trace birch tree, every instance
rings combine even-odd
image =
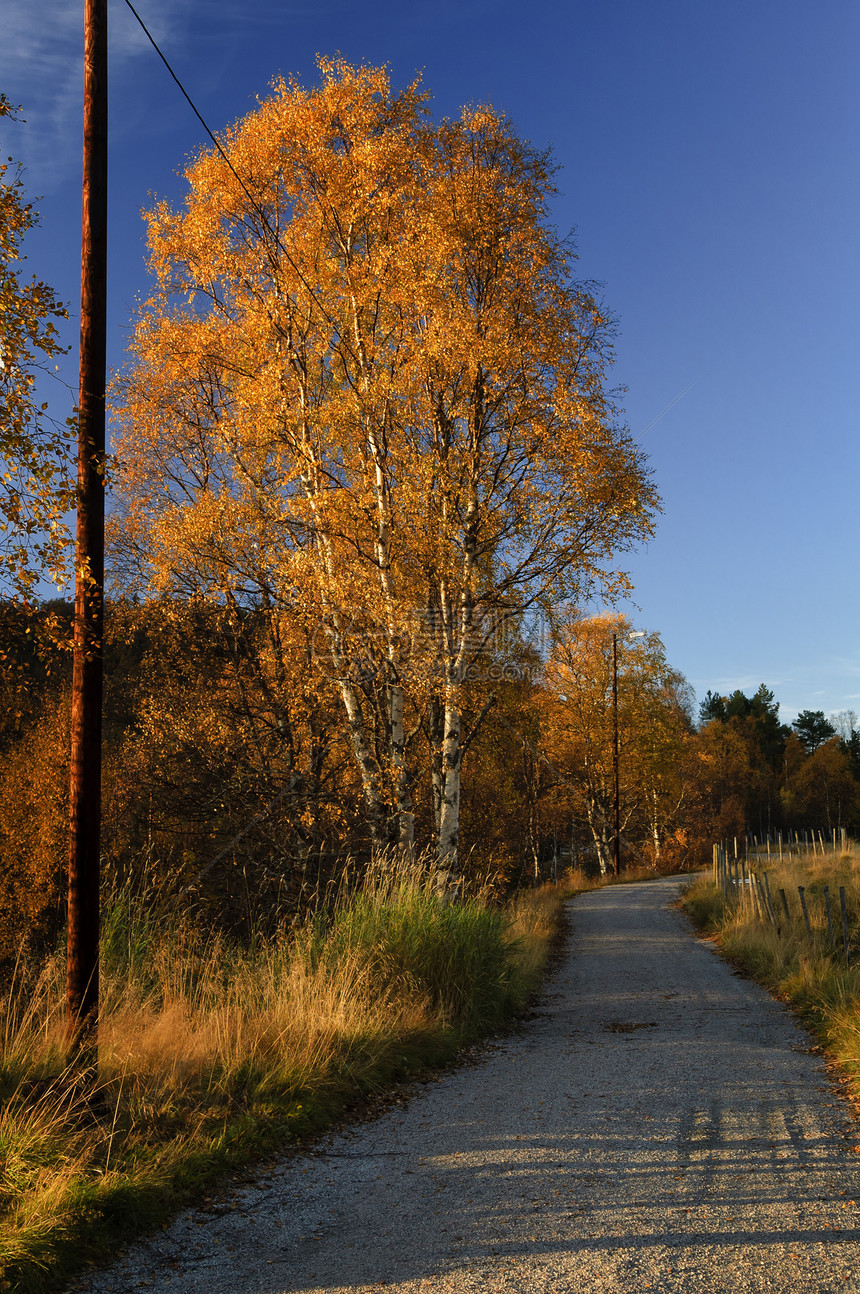
[[[373,843],[411,851],[414,836],[412,742],[422,726],[431,739],[440,864],[456,870],[465,700],[483,688],[472,668],[507,618],[598,582],[618,586],[614,555],[650,532],[656,498],[640,454],[617,422],[604,386],[612,325],[587,289],[574,283],[568,251],[550,227],[548,206],[553,190],[549,160],[518,139],[508,121],[487,108],[435,126],[417,83],[394,93],[385,71],[321,60],[322,84],[313,91],[278,81],[270,98],[191,164],[184,209],[158,204],[149,214],[149,241],[157,288],[138,321],[129,370],[117,389],[119,502],[112,543],[122,578],[172,595],[272,605],[318,617],[319,667],[336,683],[361,780]]]

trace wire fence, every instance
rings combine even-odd
[[[816,859],[854,863],[852,844],[844,829],[833,829],[826,833],[819,831],[793,831],[759,839],[754,836],[713,844],[713,879],[725,902],[750,918],[772,926],[779,936],[795,930],[801,921],[809,938],[822,938],[834,953],[840,949],[847,965],[851,964],[852,944],[850,905],[844,884],[838,887],[838,928],[834,902],[829,884],[816,884],[813,888],[799,884],[789,888],[773,886],[767,866]]]

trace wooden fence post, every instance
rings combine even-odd
[[[831,947],[835,946],[834,934],[831,913],[829,886],[824,886],[824,896],[828,936]]]

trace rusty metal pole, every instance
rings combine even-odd
[[[92,1064],[97,1056],[99,982],[98,973],[101,793],[102,651],[104,603],[104,513],[107,211],[107,0],[85,0],[85,45],[79,420],[73,689],[72,693],[67,961],[67,1013],[70,1055],[77,1060],[86,1055]]]
[[[617,633],[613,633],[613,706],[614,740],[613,766],[614,776],[614,842],[613,846],[614,872],[616,879],[620,874],[620,806],[619,783],[619,733],[618,708]]]

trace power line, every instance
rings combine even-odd
[[[223,148],[195,105],[168,61],[130,0],[124,0],[135,18],[195,115],[237,179],[251,202],[253,203],[251,196]]]
[[[286,248],[277,232],[272,226],[264,210],[255,200],[219,141],[197,108],[164,54],[130,0],[124,1],[183,96],[238,182],[249,202],[270,235],[330,325],[337,328],[337,324],[327,312],[308,281]],[[260,233],[240,217],[240,222],[256,237],[261,237]]]

